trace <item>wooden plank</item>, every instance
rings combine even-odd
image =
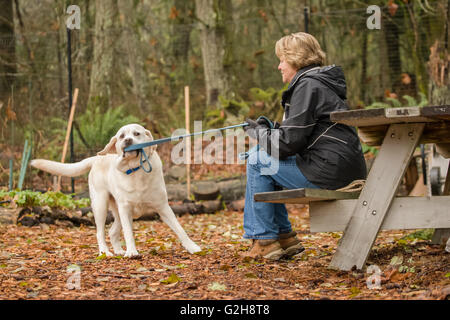
[[[426,123],[421,139],[420,138],[419,143],[425,144],[430,143],[435,143],[450,144],[450,121],[445,122],[441,121],[441,122]],[[382,142],[389,127],[389,125],[379,125],[377,126],[367,126],[358,128],[358,134],[361,140],[366,144],[370,146],[379,146]]]
[[[360,192],[341,192],[337,191],[320,189],[301,188],[299,189],[285,190],[279,191],[258,193],[254,195],[254,201],[261,202],[279,203],[302,204],[307,204],[312,201],[336,200],[337,199],[357,199]]]
[[[441,106],[431,106],[425,107],[421,109],[421,115],[426,117],[430,117],[434,119],[449,120],[450,122],[450,105],[443,105]]]
[[[345,124],[357,127],[382,125],[387,124],[402,123],[433,122],[443,120],[450,120],[450,106],[446,105],[441,106],[429,106],[421,108],[417,107],[391,108],[364,109],[333,112],[330,115],[331,121]]]
[[[390,207],[396,192],[424,128],[424,123],[415,124],[394,124],[390,126],[379,152],[375,160],[351,217],[331,262],[330,267],[349,271],[353,266],[362,269],[384,219]]]
[[[430,198],[424,197],[403,197],[395,198],[391,206],[388,214],[381,225],[380,230],[398,230],[428,228],[450,228],[450,196],[438,196]],[[351,217],[358,200],[337,200],[335,201],[317,202],[311,203],[309,208],[310,220],[310,232],[335,232],[344,231]]]

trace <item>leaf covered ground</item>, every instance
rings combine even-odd
[[[263,261],[245,261],[238,255],[249,247],[250,243],[242,238],[242,211],[222,211],[215,214],[187,215],[178,218],[186,231],[204,250],[199,254],[191,255],[184,250],[172,231],[161,221],[134,221],[135,238],[141,257],[137,259],[98,256],[95,228],[86,226],[70,227],[43,224],[32,227],[12,225],[0,225],[0,299],[192,299],[196,300],[211,299],[437,299],[446,299],[450,294],[450,255],[441,248],[421,239],[424,231],[393,231],[380,233],[366,264],[378,266],[381,289],[369,289],[367,283],[375,273],[354,270],[347,272],[331,270],[327,268],[342,233],[309,233],[307,207],[288,205],[291,221],[305,247],[305,251],[289,260],[277,262]]]

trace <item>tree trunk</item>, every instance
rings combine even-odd
[[[144,114],[152,113],[151,102],[149,98],[149,83],[145,66],[145,59],[142,53],[143,51],[141,47],[140,34],[136,20],[135,11],[136,13],[136,7],[132,1],[119,1],[119,10],[121,17],[124,34],[126,40],[125,45],[128,58],[128,62],[131,73],[133,88],[133,92],[137,100],[140,111]]]
[[[14,75],[16,71],[15,43],[13,13],[13,0],[0,0],[0,77],[0,101],[6,104],[7,102],[7,98],[11,92],[11,88],[14,82]]]
[[[93,103],[105,107],[109,107],[111,102],[112,84],[114,77],[114,45],[117,38],[116,31],[114,27],[117,16],[117,4],[116,0],[95,0],[95,23],[94,46],[94,58],[92,64],[92,68],[90,80],[90,84],[89,103]]]
[[[450,105],[450,62],[448,44],[449,23],[450,15],[450,5],[447,3],[446,13],[444,39],[441,41],[438,40],[431,46],[429,60],[427,65],[428,69],[429,83],[429,87],[428,96],[430,105]]]
[[[174,0],[174,4],[173,9],[176,14],[173,15],[172,30],[172,37],[171,41],[172,51],[175,63],[175,68],[182,71],[184,76],[187,76],[190,41],[190,36],[192,28],[193,19],[192,18],[194,9],[194,3],[189,1],[181,0]]]
[[[205,80],[206,88],[206,102],[208,106],[214,105],[218,106],[218,99],[219,95],[226,96],[229,94],[231,87],[231,81],[229,73],[232,63],[232,53],[231,38],[229,34],[232,25],[231,16],[231,0],[196,0],[196,13],[198,18],[201,22],[201,33],[200,38]]]

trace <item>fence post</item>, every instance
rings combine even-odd
[[[309,17],[308,13],[309,9],[306,5],[304,8],[304,21],[305,33],[309,33]]]
[[[71,53],[71,31],[68,27],[67,30],[67,45],[68,67],[68,96],[69,100],[68,104],[69,116],[71,111],[72,105],[72,74]],[[74,159],[73,148],[73,131],[71,127],[70,130],[70,163],[73,163]],[[74,180],[73,176],[71,179],[71,185],[72,193],[75,193]]]

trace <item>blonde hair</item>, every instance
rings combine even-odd
[[[298,32],[283,37],[276,42],[275,48],[275,52],[278,58],[284,60],[297,70],[312,64],[316,64],[323,66],[325,62],[325,55],[315,37],[307,33],[302,32]]]

